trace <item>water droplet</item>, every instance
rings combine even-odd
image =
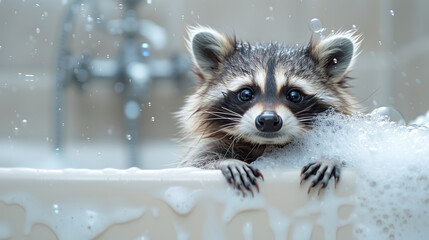
[[[96,22],[97,24],[101,23],[101,18],[99,17],[96,18]]]
[[[382,45],[382,41],[380,39],[378,42],[380,46]]]
[[[36,7],[40,7],[40,4],[36,3],[35,5]]]
[[[36,75],[30,74],[26,74],[24,79],[25,79],[26,82],[34,82],[34,76]]]
[[[395,14],[394,10],[390,10],[390,15],[392,16],[396,15]]]
[[[269,11],[273,12],[271,11],[273,11],[273,7],[271,6],[269,6]]]
[[[108,55],[107,53],[106,58],[109,59],[110,57],[109,53]]]
[[[60,148],[56,148],[55,151],[59,152],[60,150]]]
[[[123,4],[121,2],[119,5],[118,3],[118,7],[121,11],[123,8]]]
[[[81,3],[81,11],[84,11],[85,9],[85,4],[83,3]]]
[[[405,72],[401,72],[401,74],[403,77],[407,77],[407,73]]]
[[[181,15],[181,20],[184,20],[185,19],[185,15]]]
[[[59,213],[59,205],[57,204],[53,204],[53,208],[56,215],[57,214]]]
[[[335,58],[333,58],[333,63],[336,64],[338,63],[338,60]]]
[[[152,0],[147,0],[147,4],[151,4],[152,2]]]
[[[314,18],[310,20],[310,27],[311,31],[313,31],[315,33],[321,33],[327,29],[323,28],[322,24],[320,20],[316,18]]]
[[[127,134],[126,137],[127,140],[132,140],[132,136],[129,134]]]
[[[22,125],[25,126],[27,125],[27,120],[25,119],[22,120]]]
[[[151,102],[148,102],[148,106],[151,107]]]
[[[417,84],[420,84],[421,82],[422,81],[418,78],[415,79],[417,80],[415,80]]]
[[[85,29],[88,33],[89,32],[93,30],[93,23],[94,21],[91,15],[88,15],[86,20],[87,20],[86,24],[85,25]]]
[[[149,46],[149,44],[147,43],[142,43],[141,48],[142,46],[143,51],[142,49],[142,56],[146,57],[150,55]]]
[[[101,158],[102,154],[101,152],[98,152],[97,155],[98,158]]]
[[[353,24],[352,27],[354,30],[357,30],[357,26]]]
[[[9,56],[9,60],[12,61],[13,57],[11,56]]]
[[[154,122],[155,121],[155,117],[151,117],[151,122]]]
[[[192,15],[196,14],[195,13],[192,9],[190,13],[192,14],[190,15]]]

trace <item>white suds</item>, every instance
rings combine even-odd
[[[161,194],[161,198],[167,203],[168,203],[173,210],[177,213],[183,215],[188,213],[192,210],[195,205],[200,194],[200,190],[192,190],[185,187],[179,186],[172,186],[174,187],[169,187],[165,192]]]
[[[407,127],[389,121],[388,117],[375,114],[346,116],[329,111],[318,116],[313,129],[308,132],[305,137],[281,149],[270,149],[258,160],[253,164],[259,168],[277,168],[281,166],[299,168],[320,158],[331,158],[339,160],[346,164],[346,168],[354,169],[357,175],[355,202],[356,208],[352,217],[356,239],[423,239],[429,235],[429,184],[429,128],[413,126]]]

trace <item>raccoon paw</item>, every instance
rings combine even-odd
[[[307,180],[311,175],[315,175],[315,176],[310,185],[307,192],[309,194],[312,188],[313,188],[320,183],[321,185],[318,191],[318,196],[322,189],[326,188],[329,181],[333,176],[335,182],[334,186],[336,187],[337,182],[339,181],[340,175],[340,169],[341,165],[338,161],[330,159],[321,159],[313,163],[308,164],[302,168],[301,175],[301,180],[300,184],[305,180]]]
[[[228,182],[235,188],[242,192],[243,197],[246,195],[245,190],[249,191],[253,198],[254,194],[252,188],[253,185],[259,193],[259,187],[257,182],[259,177],[264,180],[262,173],[257,169],[249,164],[242,161],[232,159],[230,160],[226,160],[219,162],[218,167],[222,172]]]

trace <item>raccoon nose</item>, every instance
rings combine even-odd
[[[280,130],[282,126],[282,121],[281,117],[274,112],[264,112],[256,118],[255,123],[257,129],[262,132],[275,132]]]

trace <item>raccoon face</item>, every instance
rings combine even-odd
[[[261,44],[253,45],[230,38],[209,28],[191,28],[189,46],[195,66],[196,73],[200,81],[196,93],[187,99],[185,106],[179,114],[183,128],[190,134],[221,139],[226,137],[236,139],[242,139],[249,142],[259,144],[285,144],[301,136],[312,126],[313,118],[319,113],[331,108],[346,114],[354,113],[357,109],[357,104],[353,97],[346,91],[348,79],[347,75],[355,56],[358,45],[357,38],[350,33],[341,33],[332,35],[317,43],[310,42],[307,46],[299,48],[288,47],[278,43]]]

